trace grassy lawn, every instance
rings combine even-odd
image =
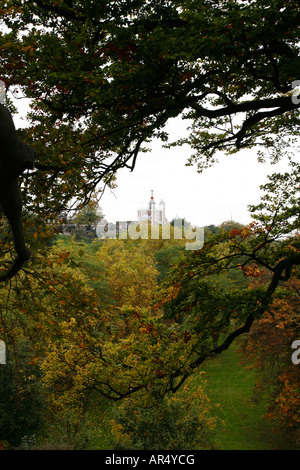
[[[265,410],[265,403],[256,404],[251,400],[253,387],[255,381],[255,377],[254,373],[244,368],[239,362],[239,357],[234,346],[216,358],[206,362],[205,367],[207,383],[207,393],[215,409],[217,416],[224,421],[223,430],[218,431],[218,441],[222,450],[291,450],[296,449],[295,445],[287,435],[274,430],[271,423],[266,421],[263,417]]]

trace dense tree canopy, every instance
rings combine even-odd
[[[49,212],[50,208],[64,205],[74,196],[84,201],[99,182],[113,184],[116,170],[122,167],[134,168],[137,157],[145,142],[155,136],[165,139],[164,126],[171,118],[183,115],[192,121],[191,132],[186,139],[195,151],[192,159],[200,169],[214,162],[216,151],[231,152],[243,147],[258,145],[277,156],[297,131],[300,102],[293,87],[299,77],[300,67],[298,54],[299,38],[299,4],[296,0],[248,1],[167,1],[108,1],[86,2],[68,1],[2,1],[2,33],[0,37],[2,55],[0,74],[10,91],[32,99],[31,125],[25,136],[36,146],[38,158],[35,172],[28,183],[34,208]]]
[[[299,43],[299,2],[295,0],[238,1],[228,0],[113,0],[81,1],[71,0],[1,1],[0,76],[8,89],[6,105],[13,113],[13,100],[29,98],[31,104],[27,127],[19,131],[22,138],[36,149],[36,167],[22,176],[21,185],[26,209],[24,223],[34,259],[9,284],[1,286],[1,331],[9,346],[23,340],[33,369],[41,375],[42,389],[52,393],[47,398],[56,412],[69,407],[83,413],[92,392],[115,401],[149,393],[155,399],[179,390],[204,360],[225,350],[237,338],[274,310],[279,288],[287,282],[298,286],[300,260],[299,247],[299,164],[294,157],[299,129],[300,98],[296,88],[300,74]],[[289,156],[289,172],[272,174],[263,188],[261,203],[249,207],[254,221],[247,228],[232,222],[206,228],[204,247],[196,251],[184,250],[184,246],[153,240],[146,246],[140,241],[96,240],[86,252],[83,242],[55,243],[49,222],[75,201],[81,207],[87,207],[96,191],[115,184],[119,168],[134,170],[137,159],[154,137],[159,137],[166,146],[189,144],[194,152],[188,162],[201,171],[215,162],[218,153],[229,154],[244,148],[254,148],[260,160],[266,154],[275,162],[282,156]],[[174,143],[168,141],[165,126],[174,117],[181,117],[191,124],[186,138]],[[7,260],[13,246],[1,218],[0,255]],[[29,374],[34,385],[38,379]]]

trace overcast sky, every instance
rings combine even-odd
[[[154,189],[154,199],[158,205],[162,198],[166,204],[166,215],[169,222],[174,217],[184,218],[194,225],[201,226],[212,224],[218,225],[224,221],[232,219],[243,224],[249,223],[251,219],[247,206],[259,202],[262,193],[258,187],[267,181],[267,175],[287,168],[286,162],[281,162],[277,165],[258,163],[256,150],[241,151],[235,155],[220,157],[219,162],[199,175],[196,166],[189,167],[185,165],[192,150],[187,146],[168,149],[163,149],[160,141],[154,141],[151,145],[151,153],[141,153],[133,173],[126,169],[120,170],[117,182],[118,187],[112,191],[108,189],[101,198],[100,205],[106,218],[110,222],[125,220],[137,220],[137,209],[141,207],[147,207],[151,194]],[[180,120],[176,119],[171,122],[168,128],[176,139],[184,134],[185,128]]]
[[[133,172],[123,168],[118,174],[117,186],[114,190],[106,189],[100,201],[100,206],[108,222],[131,220],[137,220],[137,209],[148,206],[152,189],[154,193],[154,198],[157,205],[162,199],[166,204],[166,216],[169,222],[175,217],[184,218],[191,223],[200,227],[211,224],[217,225],[229,219],[245,224],[251,221],[248,205],[258,203],[262,194],[259,187],[267,181],[267,175],[277,171],[285,171],[287,163],[283,161],[276,165],[258,162],[256,150],[244,150],[232,156],[223,156],[210,168],[199,174],[195,166],[185,166],[191,153],[189,146],[167,149],[163,149],[161,141],[155,140],[147,146],[151,148],[151,152],[140,154]],[[186,133],[186,125],[180,118],[171,120],[166,129],[169,133],[171,141],[183,137]],[[16,104],[19,111],[18,115],[14,117],[16,128],[26,126],[24,117],[28,108],[25,100],[18,100]]]

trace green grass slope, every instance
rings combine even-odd
[[[205,367],[207,386],[207,393],[211,401],[216,415],[224,422],[223,430],[221,424],[217,437],[221,450],[292,450],[296,449],[295,444],[286,434],[275,429],[270,422],[266,421],[263,417],[266,409],[266,403],[256,403],[252,400],[253,392],[253,387],[255,383],[255,376],[254,372],[247,370],[244,366],[240,364],[240,358],[234,346],[219,356],[206,362]]]

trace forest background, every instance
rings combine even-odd
[[[247,361],[257,372],[254,401],[267,400],[266,415],[276,428],[289,431],[290,447],[299,446],[299,367],[291,346],[299,340],[299,167],[297,152],[300,100],[295,87],[299,78],[299,2],[291,0],[262,1],[117,1],[81,2],[65,0],[52,1],[1,1],[1,56],[0,75],[7,88],[6,108],[16,113],[10,94],[31,99],[28,127],[18,130],[22,139],[36,149],[35,168],[22,174],[20,182],[23,197],[24,229],[33,254],[14,276],[1,282],[1,338],[7,347],[7,363],[0,368],[0,436],[3,450],[29,444],[36,447],[63,445],[73,449],[107,446],[117,449],[217,449],[222,418],[212,406],[205,385],[205,370],[238,345]],[[205,242],[200,250],[185,251],[182,240],[87,240],[84,233],[73,239],[60,237],[57,229],[71,208],[81,214],[88,206],[92,211],[100,191],[117,184],[117,171],[126,168],[133,171],[147,143],[158,137],[169,147],[189,144],[194,152],[188,163],[202,172],[215,162],[218,153],[231,155],[243,148],[254,149],[259,160],[288,158],[288,171],[271,175],[261,189],[261,203],[248,206],[253,221],[246,226],[237,223],[206,227]],[[11,230],[4,216],[1,220],[1,264],[4,272],[15,255]],[[177,115],[192,122],[187,138],[169,143],[164,125]],[[106,438],[95,443],[95,436],[104,434]]]

